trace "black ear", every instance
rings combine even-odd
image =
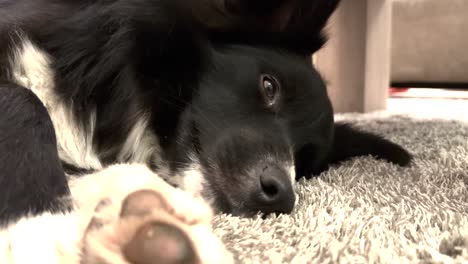
[[[331,152],[328,160],[328,164],[337,163],[356,156],[372,155],[376,158],[381,159],[403,166],[408,166],[412,159],[411,154],[402,147],[380,136],[353,128],[351,125],[343,123],[336,123],[335,126],[334,140]]]
[[[225,13],[230,14],[224,17],[224,23],[218,25],[218,27],[210,28],[211,38],[215,43],[227,43],[231,44],[238,43],[245,44],[262,45],[271,47],[284,49],[302,55],[309,55],[320,49],[326,43],[326,38],[323,32],[328,20],[338,6],[341,0],[272,0],[268,1],[264,0],[224,0],[231,8],[224,9]]]
[[[401,166],[405,166],[409,165],[412,159],[412,155],[407,150],[396,144],[377,135],[354,128],[351,125],[342,123],[334,123],[334,134],[331,146],[327,152],[322,152],[317,146],[311,145],[304,145],[295,155],[295,162],[297,179],[304,177],[308,179],[319,174],[328,169],[330,165],[339,163],[354,157],[360,156],[371,155],[378,159],[381,159]]]
[[[327,39],[325,28],[331,16],[337,8],[341,0],[296,0],[294,10],[286,27],[282,30],[283,34],[283,38],[288,44],[290,49],[298,53],[302,53],[306,55],[312,54],[321,48],[326,43]]]

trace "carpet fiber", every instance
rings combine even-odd
[[[338,120],[346,120],[366,130],[376,132],[406,147],[416,156],[411,167],[403,168],[367,157],[356,158],[333,168],[314,179],[297,183],[296,188],[299,201],[292,215],[270,216],[266,218],[245,219],[224,215],[217,216],[214,221],[215,231],[221,237],[240,263],[468,263],[468,122],[413,118],[408,116],[372,114],[348,114],[339,116]]]

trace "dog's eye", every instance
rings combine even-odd
[[[279,96],[280,88],[279,82],[277,81],[275,77],[272,76],[267,74],[263,74],[260,78],[260,88],[265,101],[267,107],[272,107],[276,104],[278,96]]]

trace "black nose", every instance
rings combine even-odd
[[[295,197],[290,177],[285,171],[274,165],[265,167],[260,171],[259,180],[260,180],[259,189],[256,196],[254,194],[256,207],[265,213],[289,213],[293,210],[295,202]]]

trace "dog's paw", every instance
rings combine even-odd
[[[125,186],[117,183],[119,176],[112,179],[115,186],[121,188],[113,194],[109,193],[107,197],[101,197],[85,230],[82,242],[82,263],[91,264],[113,264],[121,263],[134,264],[157,263],[232,263],[232,257],[218,238],[213,234],[211,226],[212,211],[204,201],[194,198],[189,194],[173,187],[158,179],[148,178],[148,182],[140,178],[142,185],[138,187],[133,185],[125,195]],[[139,176],[131,175],[138,182]]]
[[[95,214],[85,232],[83,242],[82,263],[92,264],[96,263],[130,263],[134,264],[159,263],[227,263],[232,262],[231,257],[222,244],[214,235],[211,230],[209,221],[188,211],[176,210],[163,195],[154,190],[142,189],[129,194],[119,205],[108,199],[101,201],[96,208]],[[190,204],[200,208],[206,207],[201,203],[191,198],[182,196],[178,198]],[[121,208],[116,216],[113,212],[116,206]]]

